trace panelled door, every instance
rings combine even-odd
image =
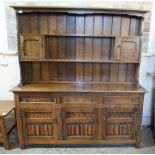
[[[95,140],[97,137],[97,108],[91,107],[89,104],[89,107],[79,106],[76,107],[72,106],[64,107],[63,111],[63,118],[62,139],[65,140]]]
[[[115,59],[118,61],[137,61],[139,60],[140,48],[140,37],[117,37],[116,48],[115,55]]]
[[[103,125],[103,139],[122,139],[135,140],[136,138],[137,133],[138,115],[139,114],[138,109],[138,100],[139,99],[130,97],[122,98],[117,97],[112,98],[111,96],[111,99],[108,99],[109,103],[105,103],[102,113]],[[115,103],[111,103],[112,100]],[[120,103],[123,102],[124,102],[124,104]]]
[[[36,143],[40,143],[41,142],[46,143],[55,140],[57,136],[57,127],[56,114],[54,108],[52,111],[44,112],[38,110],[36,111],[23,111],[20,112],[22,123],[22,128],[23,136],[24,140],[28,143],[31,143],[36,140]]]
[[[20,35],[20,46],[21,60],[37,60],[43,58],[44,58],[43,41],[43,37],[40,35]]]

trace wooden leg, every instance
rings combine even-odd
[[[138,149],[140,148],[140,142],[138,142],[137,144],[136,142],[135,148]]]
[[[10,146],[8,140],[5,140],[3,143],[4,148],[5,150],[9,150],[10,148]]]
[[[24,144],[20,144],[20,149],[25,149],[25,145]]]

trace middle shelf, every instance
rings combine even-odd
[[[20,60],[23,62],[62,62],[71,63],[69,62],[78,63],[126,63],[131,64],[129,63],[134,64],[138,64],[141,62],[137,61],[122,61],[108,60],[93,60],[95,59],[91,60],[86,60],[80,59],[82,60],[76,59],[47,59],[33,60],[28,59],[26,60]]]

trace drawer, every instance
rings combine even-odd
[[[22,95],[22,97],[21,95],[19,99],[20,103],[56,103],[56,97],[52,96],[48,95],[50,96],[46,95]]]
[[[97,97],[89,96],[63,96],[61,97],[60,98],[60,103],[67,104],[79,104],[77,103],[82,104],[84,103],[85,104],[97,104],[98,102],[98,98]]]
[[[103,103],[106,104],[138,104],[138,97],[136,96],[105,96],[103,99]]]

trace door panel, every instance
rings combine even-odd
[[[115,55],[115,59],[118,61],[137,61],[139,60],[140,48],[140,37],[118,37],[117,39],[116,48]]]
[[[36,60],[44,58],[43,47],[43,37],[39,35],[37,36],[36,34],[35,36],[31,35],[21,35],[20,38],[20,48],[21,56],[21,60],[25,60],[27,59],[32,60]]]
[[[103,132],[105,132],[103,138],[108,139],[114,139],[112,138],[119,139],[125,139],[123,138],[130,139],[135,139],[136,137],[137,130],[138,118],[137,106],[134,107],[133,105],[128,107],[126,106],[121,106],[121,105],[117,107],[115,106],[112,107],[112,106],[108,108],[104,108],[102,116],[104,121],[103,124]]]
[[[20,114],[21,114],[23,135],[24,139],[29,140],[35,140],[35,139],[39,141],[42,138],[47,139],[51,138],[51,140],[55,140],[57,137],[57,125],[56,127],[57,121],[56,117],[56,113],[54,110],[50,112],[46,112],[34,111],[36,112],[31,111],[27,112],[29,111],[24,112],[23,110]]]
[[[68,107],[63,109],[64,114],[63,121],[63,130],[64,135],[63,139],[66,140],[92,140],[96,139],[97,135],[97,109],[95,108],[76,107]]]

